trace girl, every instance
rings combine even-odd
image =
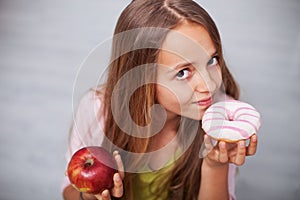
[[[235,165],[243,165],[246,156],[255,154],[257,145],[257,139],[255,135],[251,137],[249,145],[245,146],[245,140],[232,144],[221,141],[213,145],[211,140],[205,134],[201,127],[201,121],[204,111],[215,101],[225,98],[231,98],[238,99],[239,93],[238,88],[224,61],[220,37],[215,24],[207,12],[192,0],[134,0],[125,9],[120,16],[115,29],[111,61],[106,83],[88,92],[83,98],[79,106],[71,133],[69,150],[68,154],[69,158],[77,150],[86,145],[100,145],[113,152],[120,171],[113,176],[114,187],[97,195],[85,194],[80,193],[71,186],[66,176],[64,183],[63,199],[110,199],[119,198],[128,200],[133,199],[143,200],[152,199],[213,199],[235,199],[234,186]]]

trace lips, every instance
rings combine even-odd
[[[212,103],[212,98],[210,97],[205,99],[204,99],[196,102],[197,105],[202,106],[210,106]]]

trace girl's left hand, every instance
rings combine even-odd
[[[213,145],[209,136],[205,135],[204,134],[204,139],[205,149],[203,153],[204,159],[210,163],[212,165],[217,166],[228,163],[233,163],[239,166],[244,164],[246,156],[251,156],[255,154],[257,149],[257,135],[255,134],[250,137],[250,141],[248,146],[246,146],[246,142],[247,141],[243,140],[233,143],[228,143],[224,141],[219,141],[216,146],[213,146]]]

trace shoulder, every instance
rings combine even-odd
[[[93,88],[88,91],[84,94],[80,100],[75,112],[73,116],[73,121],[69,135],[69,155],[70,155],[80,148],[84,146],[88,146],[101,145],[103,140],[104,134],[104,125],[103,104],[103,100],[102,102],[104,92],[102,88],[96,87],[98,88]]]
[[[99,87],[94,87],[88,90],[80,99],[79,104],[77,109],[82,108],[86,108],[84,109],[90,108],[88,109],[93,108],[98,109],[96,108],[101,108],[103,100],[104,92],[104,86],[97,86]]]
[[[79,104],[73,117],[75,125],[91,126],[94,122],[95,123],[99,125],[99,122],[102,126],[103,122],[103,104],[104,90],[104,86],[98,86],[88,90],[82,97],[79,102]],[[89,127],[84,127],[87,128]]]
[[[80,97],[79,104],[76,106],[75,107],[73,103],[74,114],[73,116],[75,120],[78,117],[85,121],[91,119],[95,119],[98,113],[101,112],[102,112],[103,107],[104,87],[105,86],[100,86],[89,89],[81,98]]]

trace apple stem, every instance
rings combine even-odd
[[[84,167],[88,167],[93,165],[94,164],[94,160],[91,158],[89,158],[89,160],[88,158],[84,164]]]

